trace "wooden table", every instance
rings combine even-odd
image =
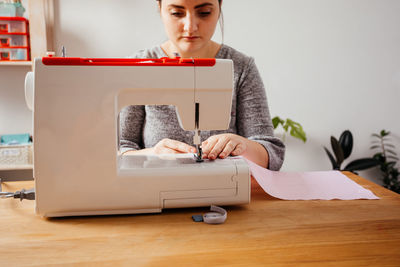
[[[53,265],[57,264],[107,266],[123,265],[132,266],[209,266],[235,265],[248,266],[284,265],[297,266],[305,265],[324,266],[400,266],[400,196],[360,177],[346,173],[353,180],[374,192],[381,200],[286,201],[273,198],[265,194],[259,186],[252,183],[252,204],[235,207],[227,207],[228,218],[224,225],[208,225],[204,223],[196,223],[191,220],[191,215],[206,212],[206,208],[164,210],[162,214],[84,217],[45,219],[34,214],[34,201],[21,201],[13,199],[0,199],[0,266],[39,265]],[[13,191],[34,186],[32,182],[5,182],[2,191]]]

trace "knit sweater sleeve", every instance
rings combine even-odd
[[[131,150],[139,150],[143,148],[143,141],[142,136],[143,126],[145,118],[145,110],[144,106],[134,105],[136,106],[128,106],[122,109],[120,113],[120,151],[123,152]]]
[[[265,88],[253,58],[249,58],[247,63],[244,67],[238,82],[237,99],[237,122],[238,134],[261,144],[267,151],[269,155],[269,161],[268,168],[272,170],[279,170],[283,163],[285,147],[282,141],[278,138],[274,137],[274,131],[267,103]]]

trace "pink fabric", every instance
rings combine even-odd
[[[379,199],[379,197],[375,196],[371,191],[364,188],[338,171],[295,172],[283,172],[271,171],[260,166],[246,159],[250,167],[251,172],[253,176],[266,193],[274,197],[286,200],[324,200],[339,199],[343,200],[364,199]]]

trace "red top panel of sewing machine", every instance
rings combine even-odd
[[[43,57],[42,60],[43,64],[48,65],[57,65],[64,66],[62,65],[85,66],[193,66],[214,66],[217,61],[213,58],[197,58],[193,59],[189,58],[171,58],[165,57],[158,59],[148,59],[126,58],[86,58],[64,57]]]

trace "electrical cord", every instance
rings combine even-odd
[[[18,199],[19,198],[21,202],[24,199],[31,200],[35,200],[35,192],[34,188],[30,189],[27,189],[29,190],[23,189],[14,193],[12,192],[0,192],[0,198],[14,198]]]

